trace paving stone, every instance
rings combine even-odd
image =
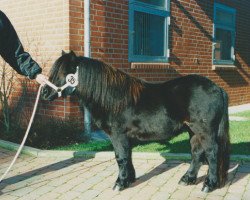
[[[52,191],[59,193],[64,193],[69,191],[76,187],[80,182],[76,182],[75,180],[77,179],[73,179],[69,181],[68,182],[58,187],[54,187],[56,188]],[[81,181],[82,183],[82,180]]]
[[[54,191],[50,191],[52,192],[49,192],[43,195],[36,199],[37,200],[53,200],[58,198],[61,194],[58,193]]]
[[[229,189],[228,187],[228,192],[234,194],[241,194],[245,191],[245,187],[240,185],[230,185]]]
[[[170,195],[169,193],[165,192],[158,192],[154,194],[151,198],[151,200],[164,200],[169,199]]]
[[[37,188],[39,188],[45,185],[49,185],[47,184],[51,181],[49,180],[42,180],[40,181],[38,180],[34,182],[29,182],[28,185],[28,187]]]
[[[133,198],[136,194],[140,192],[141,189],[137,187],[132,185],[132,186],[127,189],[124,190],[120,192],[118,196],[121,198],[126,199],[133,199]]]
[[[196,185],[184,186],[178,185],[178,181],[188,168],[190,164],[180,161],[144,160],[134,159],[134,163],[137,179],[130,187],[120,192],[113,191],[112,188],[118,176],[118,168],[115,160],[95,159],[86,160],[69,158],[70,159],[60,158],[36,158],[28,156],[21,156],[8,176],[0,186],[0,200],[19,200],[47,200],[51,199],[64,200],[68,200],[72,199],[77,200],[87,199],[104,200],[137,200],[141,199],[146,200],[176,199],[195,200],[199,200],[203,199],[210,200],[250,200],[250,164],[246,162],[240,165],[240,169],[235,169],[229,173],[229,180],[226,186],[207,194],[201,191],[202,186],[207,172],[208,166],[204,165],[199,172]],[[0,173],[4,171],[10,162],[14,154],[11,152],[0,148]],[[232,163],[232,168],[238,163]]]
[[[241,200],[242,199],[242,195],[238,194],[227,193],[225,197],[224,196],[224,200]]]
[[[229,187],[225,186],[222,188],[214,190],[211,194],[213,194],[213,196],[224,197],[228,192],[228,188]]]
[[[56,187],[63,185],[69,180],[70,180],[70,178],[64,179],[66,178],[62,176],[56,179],[50,180],[52,181],[48,183],[48,185]]]
[[[176,190],[171,196],[172,199],[181,200],[187,199],[190,193],[191,192],[184,192],[180,190]]]
[[[40,196],[49,192],[53,190],[54,189],[56,189],[54,187],[47,185],[43,185],[45,186],[42,186],[38,188],[35,190],[33,190],[33,194],[34,193]]]
[[[212,193],[209,193],[206,198],[206,200],[222,200],[225,198],[223,196],[219,196]]]
[[[195,197],[189,197],[186,199],[184,200],[201,200],[205,198]]]
[[[83,182],[74,188],[72,189],[75,191],[83,192],[91,188],[92,188],[103,180],[103,178],[98,176],[94,176],[86,180],[83,180]]]
[[[64,200],[72,200],[77,198],[77,197],[81,199],[80,196],[81,198],[81,193],[79,192],[74,191],[70,191],[68,192],[63,193],[58,197],[57,198],[57,199]]]
[[[18,197],[21,197],[26,195],[31,192],[34,191],[34,188],[29,187],[25,187],[20,189],[10,192],[12,193],[10,194]]]
[[[246,190],[249,191],[250,191],[250,179],[248,183],[246,186]]]
[[[246,190],[243,194],[242,198],[244,199],[242,200],[249,200],[250,198],[250,190]]]
[[[93,199],[98,196],[101,192],[97,190],[89,189],[91,190],[88,190],[80,195],[81,200],[82,199],[87,199],[85,200],[89,199]]]
[[[93,185],[93,189],[97,190],[102,191],[109,188],[112,188],[113,184],[112,185],[109,181],[108,183],[104,181],[101,181],[101,182],[97,184],[94,186]]]
[[[159,187],[165,184],[168,180],[164,178],[160,177],[162,176],[160,175],[157,176],[152,178],[148,181],[148,184],[154,186]]]
[[[128,200],[132,198],[128,196],[123,196],[120,194],[117,195],[113,197],[112,196],[112,200]]]
[[[144,187],[132,198],[137,199],[143,198],[144,200],[149,199],[151,199],[151,195],[152,197],[156,192],[158,189],[157,187],[147,185],[147,186]]]
[[[189,196],[189,197],[194,198],[196,198],[205,199],[208,194],[203,192],[198,188],[194,188],[196,189],[192,190]]]
[[[19,197],[7,194],[4,194],[0,196],[0,199],[3,200],[15,200],[19,198]]]
[[[18,198],[18,200],[36,200],[41,197],[40,196],[40,195],[37,194],[33,192],[34,193],[30,193],[22,197]]]
[[[98,195],[95,199],[96,200],[105,200],[108,199],[106,200],[111,199],[115,196],[119,194],[118,193],[113,191],[112,189],[107,189],[103,191],[99,194]]]

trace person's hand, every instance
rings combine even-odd
[[[47,80],[48,80],[48,77],[42,74],[38,74],[36,77],[36,81],[43,86],[45,85]]]

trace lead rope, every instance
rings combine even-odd
[[[31,117],[25,134],[21,144],[20,145],[16,154],[10,165],[3,175],[2,176],[0,180],[0,184],[2,181],[11,169],[18,157],[22,150],[28,136],[31,126],[33,122],[34,118],[37,108],[40,95],[42,87],[44,86],[40,85],[37,95],[35,103]],[[75,88],[78,84],[78,71],[79,67],[77,66],[75,74],[68,74],[66,77],[66,82],[63,86],[59,87],[58,87],[49,81],[50,80],[45,81],[47,85],[54,89],[58,93],[58,97],[61,97],[62,95],[62,91],[68,87],[73,87],[75,90]]]
[[[34,118],[37,108],[40,95],[42,87],[44,86],[40,85],[38,91],[35,103],[31,117],[25,134],[21,144],[20,145],[16,154],[10,165],[3,175],[2,176],[0,180],[0,184],[2,181],[6,176],[9,172],[16,161],[18,157],[22,150],[28,136],[31,126],[33,122]]]

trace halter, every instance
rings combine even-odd
[[[58,97],[61,97],[62,95],[63,90],[67,88],[68,87],[73,87],[74,91],[75,89],[75,88],[78,84],[79,83],[78,78],[78,71],[79,67],[77,66],[75,74],[68,74],[66,77],[66,82],[63,86],[59,87],[58,87],[52,83],[48,80],[45,81],[47,85],[54,89],[58,94]]]

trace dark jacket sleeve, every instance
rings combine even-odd
[[[40,74],[42,70],[36,62],[34,61],[29,53],[25,52],[23,47],[14,28],[11,23],[7,17],[4,13],[0,11],[0,54],[7,63],[15,70],[20,74],[27,76],[31,79],[34,79],[39,72]]]

